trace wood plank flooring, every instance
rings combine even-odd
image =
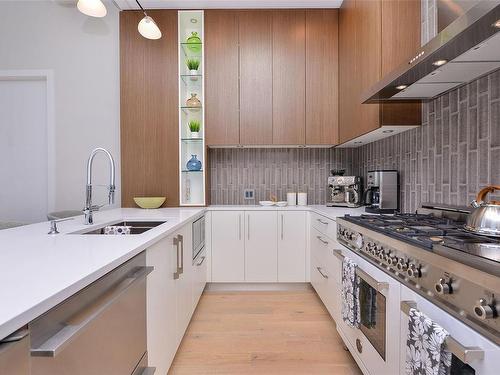
[[[314,374],[357,375],[362,374],[349,353],[344,350],[342,341],[336,330],[334,322],[313,290],[287,292],[207,292],[203,294],[168,374]]]

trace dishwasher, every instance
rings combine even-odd
[[[28,328],[24,328],[17,331],[4,339],[0,340],[0,374],[17,375],[30,375],[30,340]]]
[[[146,266],[145,252],[143,252],[107,274],[69,298],[29,324],[31,335],[31,375],[152,375],[155,369],[147,367],[146,316],[146,277],[154,268]]]

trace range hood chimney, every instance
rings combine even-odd
[[[364,103],[403,102],[417,102],[432,99],[444,93],[500,68],[500,0],[483,0],[476,3],[472,1],[473,6],[448,25],[404,63],[364,93],[362,99]],[[440,13],[438,19],[446,24],[452,20],[449,15],[455,13],[455,18],[458,14],[460,6],[468,3],[461,1],[441,0],[442,4],[438,8]],[[442,9],[448,9],[447,14]]]

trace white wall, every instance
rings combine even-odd
[[[119,113],[119,21],[118,11],[111,2],[105,2],[108,12],[106,18],[98,19],[85,16],[76,10],[76,0],[17,1],[0,1],[0,70],[52,70],[54,79],[55,157],[55,197],[54,210],[82,209],[84,200],[85,174],[86,160],[91,150],[97,146],[108,148],[115,158],[117,174],[117,190],[116,203],[120,203]],[[94,183],[108,183],[108,166],[100,155],[94,162]],[[94,196],[96,201],[106,198],[106,190],[98,188]]]

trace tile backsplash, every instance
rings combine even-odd
[[[406,212],[414,211],[422,202],[432,202],[456,205],[467,205],[473,199],[480,188],[493,184],[500,185],[500,70],[426,103],[423,107],[423,123],[421,127],[360,147],[354,165],[358,168],[356,172],[365,177],[368,169],[399,169],[402,210]]]
[[[423,109],[423,123],[421,127],[354,149],[317,149],[313,148],[283,149],[266,148],[258,149],[210,149],[211,204],[255,204],[275,194],[279,200],[285,200],[287,191],[307,191],[309,204],[324,204],[326,183],[330,169],[346,169],[346,174],[356,174],[366,178],[367,171],[373,169],[396,169],[400,172],[401,210],[412,213],[422,202],[432,202],[456,205],[467,205],[481,187],[492,184],[500,185],[500,70],[424,104]],[[243,199],[243,189],[255,189],[255,200],[247,201]]]
[[[355,155],[356,151],[352,149],[294,148],[266,148],[222,149],[209,149],[210,170],[211,204],[221,205],[242,204],[258,204],[258,200],[269,200],[271,195],[275,195],[279,200],[286,200],[286,193],[290,191],[299,192],[308,192],[308,204],[323,204],[325,200],[325,192],[327,180],[331,169],[346,169],[347,174],[353,173],[354,169],[353,163],[356,159]],[[255,189],[255,200],[243,200],[243,189]]]

